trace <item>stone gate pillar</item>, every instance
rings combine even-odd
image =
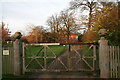
[[[14,75],[21,75],[23,70],[22,69],[23,65],[22,67],[23,64],[22,63],[22,44],[21,39],[20,39],[22,35],[21,34],[20,32],[16,32],[14,36],[15,40],[16,39],[14,43]]]
[[[99,34],[101,38],[100,37],[99,44],[99,60],[100,74],[100,78],[109,78],[109,51],[108,44],[108,40],[105,39],[105,34],[107,33],[105,29],[100,29]]]

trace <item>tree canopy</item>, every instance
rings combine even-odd
[[[104,6],[99,13],[96,18],[94,25],[94,30],[97,31],[103,28],[107,30],[108,33],[106,37],[109,41],[110,39],[110,44],[120,44],[119,40],[120,41],[119,35],[120,37],[120,26],[119,25],[120,21],[118,11],[118,5],[117,5],[113,3],[112,4]]]

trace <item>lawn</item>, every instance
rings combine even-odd
[[[28,65],[30,66],[27,67],[27,69],[42,69],[41,65],[40,67],[41,64],[44,68],[45,64],[44,66],[45,60],[45,59],[42,57],[46,55],[46,58],[47,57],[55,57],[55,55],[58,56],[64,51],[65,51],[66,47],[64,46],[50,46],[46,48],[46,54],[44,52],[44,47],[42,46],[27,46],[25,50],[25,58],[26,56],[25,61],[25,66],[27,66],[30,61],[32,62]],[[46,61],[46,64],[48,65],[55,59],[53,58],[47,58]],[[33,57],[33,56],[37,57],[41,57],[43,58],[38,58],[34,59],[31,61],[31,59],[33,58],[26,58],[29,57]],[[54,51],[54,55],[53,53]],[[39,64],[40,62],[40,65]]]

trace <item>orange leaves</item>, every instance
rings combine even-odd
[[[28,41],[28,42],[33,43],[35,43],[36,42],[35,37],[34,35],[30,35],[26,37]]]
[[[85,42],[92,42],[96,41],[96,33],[91,30],[87,30],[87,32],[85,32],[82,38],[82,41]]]
[[[2,24],[2,40],[4,41],[8,39],[9,37],[9,30],[3,27],[6,25],[3,23]]]

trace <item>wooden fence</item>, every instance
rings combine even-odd
[[[2,57],[2,74],[13,74],[14,72],[14,60],[13,55],[14,57],[14,51],[13,46],[3,46],[2,51],[3,52]]]
[[[113,78],[120,78],[120,47],[118,46],[109,46],[109,62],[110,66],[109,67],[110,73],[110,77]]]

